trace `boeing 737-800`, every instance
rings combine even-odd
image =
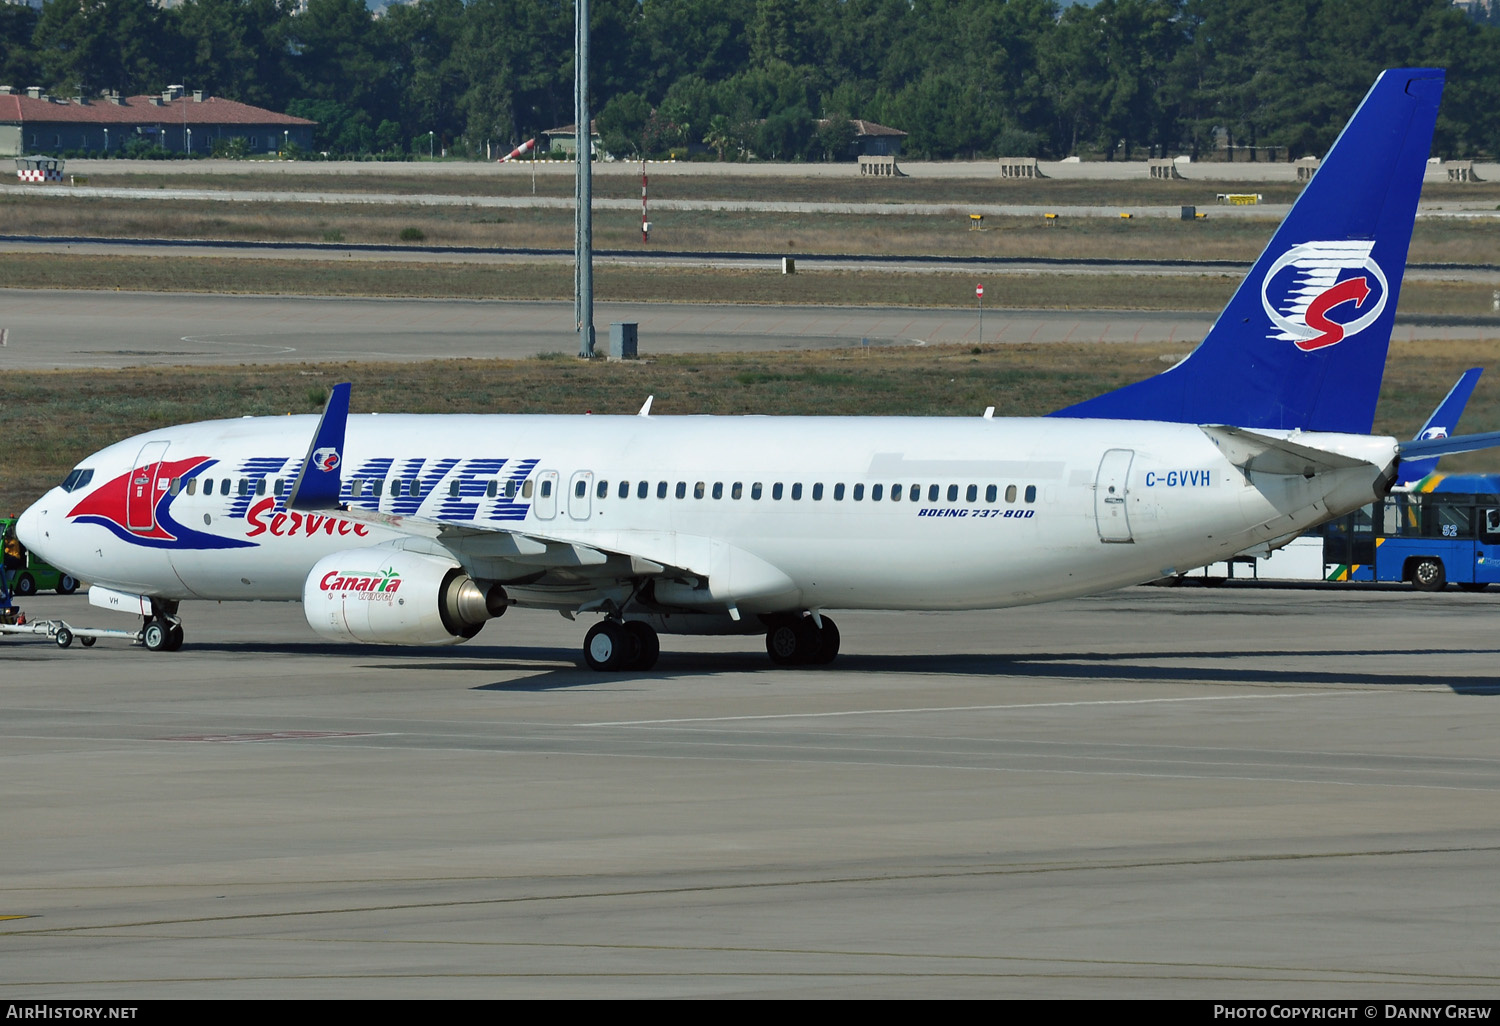
[[[90,583],[92,602],[143,616],[146,648],[172,650],[182,645],[182,600],[301,600],[311,629],[330,640],[399,644],[462,642],[512,604],[601,617],[584,639],[585,661],[598,670],[649,669],[658,657],[658,633],[763,633],[777,663],[828,663],[840,647],[829,609],[931,610],[1003,607],[1095,593],[1164,576],[1289,538],[1384,495],[1401,460],[1496,444],[1491,436],[1401,443],[1369,433],[1444,76],[1439,70],[1390,70],[1380,77],[1203,343],[1169,371],[1044,418],[692,417],[639,416],[349,415],[349,385],[335,386],[322,416],[224,420],[150,431],[93,453],[20,518],[22,542],[66,572]]]

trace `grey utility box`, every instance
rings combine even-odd
[[[610,326],[609,360],[632,360],[637,358],[638,346],[638,325],[634,322],[614,322]]]

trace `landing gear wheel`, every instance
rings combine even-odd
[[[829,662],[837,653],[839,639],[837,629],[827,617],[823,618],[825,628],[821,631],[810,617],[798,616],[773,621],[767,633],[767,650],[771,660],[779,665],[803,665]]]
[[[36,593],[37,589],[34,578],[28,573],[22,573],[16,580],[14,584],[14,590],[17,595],[24,597],[32,596]]]
[[[145,625],[142,632],[142,641],[147,650],[154,652],[161,651],[166,648],[168,637],[168,626],[159,620],[151,619]]]
[[[826,616],[821,616],[822,628],[818,631],[819,639],[819,645],[816,655],[812,658],[811,662],[824,665],[831,663],[838,654],[840,643],[840,635],[837,627],[832,619]]]
[[[793,665],[797,663],[798,637],[795,621],[786,620],[773,623],[767,633],[766,640],[767,651],[773,663],[780,665]]]
[[[652,669],[658,660],[660,649],[658,633],[647,623],[640,621],[626,621],[624,625],[625,631],[636,641],[638,648],[637,657],[625,668],[644,671]]]
[[[86,648],[93,647],[97,640],[97,638],[90,636],[84,636],[79,639],[82,645]]]
[[[65,649],[71,646],[74,637],[71,631],[66,628],[60,628],[55,635],[55,641],[59,648]]]
[[[1429,558],[1422,558],[1414,565],[1411,572],[1411,578],[1413,586],[1416,590],[1434,592],[1442,590],[1446,584],[1446,572],[1440,560]]]
[[[73,594],[78,589],[78,581],[70,575],[62,574],[59,578],[56,590],[58,594],[65,595]]]
[[[636,655],[639,645],[623,624],[612,620],[605,620],[597,624],[587,633],[584,644],[585,659],[590,668],[602,672],[611,672],[628,667]]]
[[[167,633],[167,637],[163,651],[174,652],[179,651],[182,646],[184,638],[184,630],[181,624],[170,624]]]

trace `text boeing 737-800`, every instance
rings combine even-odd
[[[312,630],[335,641],[441,645],[467,639],[511,604],[602,615],[583,642],[587,664],[599,670],[649,669],[658,657],[658,633],[763,633],[776,663],[824,663],[836,656],[840,636],[824,609],[926,610],[1001,607],[1093,593],[1161,577],[1289,538],[1383,496],[1401,460],[1496,444],[1492,436],[1404,442],[1369,435],[1443,80],[1441,70],[1397,70],[1382,74],[1205,340],[1187,359],[1165,373],[1043,418],[802,418],[650,416],[649,404],[635,417],[349,415],[349,385],[335,386],[322,416],[223,420],[148,432],[96,452],[25,513],[17,527],[23,542],[65,572],[93,583],[91,601],[143,615],[147,648],[173,650],[183,642],[179,603],[188,599],[301,600]]]

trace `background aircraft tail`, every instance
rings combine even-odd
[[[1187,359],[1161,374],[1056,412],[1053,416],[1161,421],[1355,433],[1370,433],[1444,78],[1441,69],[1393,69],[1381,74],[1204,340]]]

